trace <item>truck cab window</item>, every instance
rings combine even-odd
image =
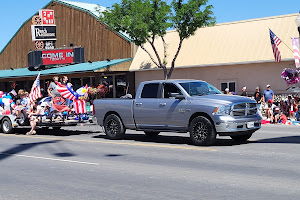
[[[145,84],[142,91],[141,96],[141,98],[157,98],[158,91],[159,85],[158,83],[154,83],[152,84]]]
[[[175,95],[182,95],[181,91],[173,84],[170,84],[166,83],[165,85],[164,83],[163,92],[163,98],[175,98]]]

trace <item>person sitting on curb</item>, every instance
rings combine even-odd
[[[275,105],[274,105],[272,100],[270,98],[265,106],[266,114],[267,119],[272,119],[273,115],[273,111],[275,107]]]
[[[273,123],[278,124],[278,122],[280,119],[281,113],[279,107],[275,107],[274,112],[273,110],[273,115],[271,121]]]

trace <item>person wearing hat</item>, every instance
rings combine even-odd
[[[232,95],[232,94],[229,90],[229,88],[226,88],[225,90],[225,94],[228,95]]]
[[[272,120],[271,121],[276,124],[279,122],[281,114],[279,107],[276,106],[274,109],[273,114]]]
[[[242,89],[242,93],[241,96],[244,96],[248,97],[248,93],[246,91],[246,87],[245,85]]]
[[[272,100],[273,103],[274,101],[274,94],[273,90],[270,89],[271,86],[269,85],[270,84],[266,85],[266,90],[264,91],[263,98],[263,102],[267,102],[266,103],[270,100]]]

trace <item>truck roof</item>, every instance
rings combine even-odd
[[[160,82],[167,82],[176,83],[174,82],[178,83],[187,82],[196,81],[200,81],[205,82],[205,81],[193,79],[169,79],[167,80],[156,80],[148,81],[144,81],[141,83],[145,83]]]

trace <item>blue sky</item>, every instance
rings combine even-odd
[[[217,23],[236,21],[257,18],[265,17],[288,14],[297,13],[300,11],[300,0],[231,0],[209,0],[209,3],[214,6],[214,12],[217,19]],[[50,0],[1,0],[0,9],[1,28],[0,35],[0,52],[3,48],[23,23],[25,21],[40,9],[50,2]],[[75,0],[78,1],[98,4],[102,6],[107,7],[111,6],[113,3],[120,2],[120,0]],[[168,0],[169,2],[172,0]]]

